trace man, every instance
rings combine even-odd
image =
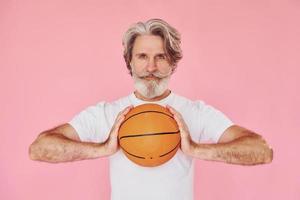
[[[234,124],[221,112],[201,101],[193,101],[175,94],[168,89],[168,82],[182,56],[180,45],[180,35],[177,30],[161,19],[151,19],[144,23],[140,22],[129,28],[123,37],[124,55],[127,67],[134,80],[135,92],[112,103],[100,102],[96,105],[89,107],[74,117],[70,122],[44,132],[40,134],[30,147],[30,159],[51,162],[62,162],[97,158],[109,155],[110,167],[111,191],[111,198],[115,200],[156,199],[170,199],[174,200],[193,199],[193,158],[244,165],[252,165],[272,162],[273,151],[261,136],[249,130]],[[138,166],[126,158],[122,151],[119,151],[119,146],[117,138],[119,127],[127,113],[132,107],[148,102],[156,103],[167,107],[173,115],[179,127],[181,136],[181,144],[180,149],[172,159],[160,166],[150,168]],[[202,143],[209,140],[213,143]]]

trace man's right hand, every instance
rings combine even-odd
[[[114,154],[118,150],[119,146],[118,141],[118,134],[119,128],[121,124],[125,118],[125,116],[133,106],[129,106],[122,110],[118,115],[112,128],[108,139],[104,143],[84,142],[80,141],[80,139],[75,129],[71,125],[67,123],[59,126],[55,128],[42,132],[33,143],[29,146],[29,155],[32,160],[36,160],[49,162],[56,163],[61,162],[65,162],[88,159],[93,159]]]
[[[105,151],[107,152],[107,156],[113,155],[115,153],[119,150],[118,135],[118,133],[120,126],[124,120],[125,119],[125,115],[134,107],[132,105],[125,108],[125,109],[120,112],[119,113],[110,132],[108,139],[106,140],[104,144],[105,146]]]

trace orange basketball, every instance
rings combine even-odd
[[[171,159],[177,151],[180,145],[180,135],[178,126],[171,113],[164,107],[157,104],[144,104],[135,107],[129,111],[120,127],[118,138],[120,146],[125,154],[130,160],[139,165],[148,167],[152,167],[160,165]]]

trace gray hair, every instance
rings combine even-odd
[[[135,40],[138,36],[147,34],[160,36],[163,40],[164,46],[164,50],[166,54],[168,60],[174,71],[177,66],[177,64],[182,57],[182,51],[180,47],[181,39],[179,32],[162,19],[151,19],[145,22],[140,22],[136,23],[129,27],[129,29],[124,33],[122,42],[124,49],[123,56],[125,60],[128,70],[132,76],[132,72],[130,64],[132,57],[132,51]]]

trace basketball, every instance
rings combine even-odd
[[[135,107],[127,113],[124,120],[120,126],[118,136],[119,143],[121,148],[128,159],[141,166],[148,167],[152,167],[160,165],[171,159],[177,151],[180,145],[180,132],[177,124],[171,113],[164,107],[157,104],[152,104],[143,104]]]

